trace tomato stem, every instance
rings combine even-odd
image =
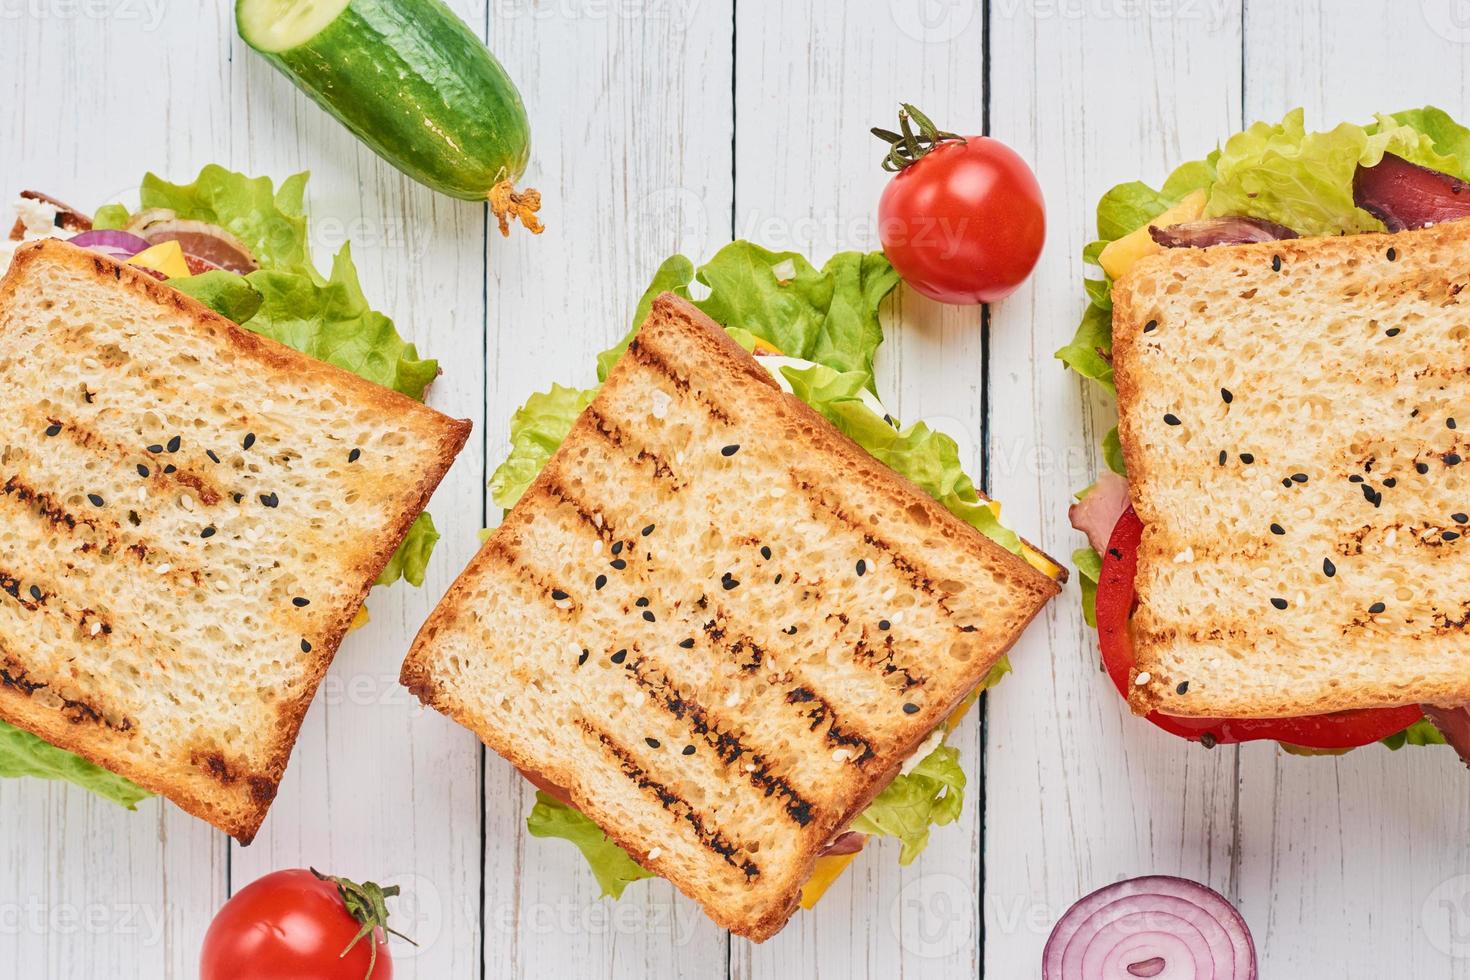
[[[913,164],[945,142],[966,142],[964,138],[954,133],[939,130],[928,116],[909,103],[902,103],[899,115],[900,133],[874,126],[870,132],[890,146],[881,164],[887,172],[898,172]],[[911,122],[919,127],[916,134]]]
[[[360,884],[342,877],[324,875],[311,867],[310,872],[320,880],[334,883],[347,911],[360,925],[359,931],[341,952],[339,958],[345,957],[363,938],[369,937],[370,961],[364,980],[370,980],[376,967],[377,930],[381,929],[386,934],[395,936],[417,946],[413,940],[388,925],[389,912],[386,907],[386,898],[399,896],[400,887],[395,885],[384,888],[371,881]]]

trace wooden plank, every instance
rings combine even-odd
[[[1018,293],[993,308],[991,323],[991,485],[1013,525],[1039,535],[1038,544],[1064,560],[1083,540],[1066,523],[1071,494],[1092,482],[1100,464],[1097,442],[1115,421],[1113,406],[1050,357],[1070,337],[1082,310],[1080,248],[1094,237],[1093,214],[1098,197],[1113,184],[1136,178],[1158,183],[1173,165],[1201,155],[1239,125],[1240,11],[1237,3],[1180,6],[1173,16],[1147,17],[1148,5],[1117,8],[1118,16],[1068,17],[1058,7],[1021,6],[992,12],[992,133],[1033,162],[1049,203],[1049,240],[1036,274]],[[1095,635],[1082,621],[1076,578],[1013,651],[1015,673],[989,698],[985,870],[985,974],[998,977],[1035,975],[1050,926],[1073,901],[1111,880],[1151,873],[1180,874],[1233,894],[1234,749],[1205,750],[1162,735],[1131,715],[1099,669]]]
[[[981,19],[977,11],[927,31],[906,4],[854,4],[826,0],[807,4],[738,4],[736,67],[736,234],[770,247],[800,251],[819,264],[838,249],[877,249],[877,201],[889,177],[880,167],[884,147],[867,130],[874,125],[894,127],[900,101],[912,101],[944,126],[978,133],[983,116]],[[936,830],[926,851],[908,868],[899,867],[896,841],[873,842],[813,911],[799,913],[783,932],[760,947],[737,939],[732,950],[731,976],[744,978],[801,976],[890,977],[911,973],[954,976],[978,974],[979,796],[979,722],[970,719],[955,737],[973,786],[960,822]],[[979,476],[983,381],[980,309],[945,308],[904,290],[886,320],[887,341],[880,353],[878,391],[891,412],[905,421],[927,416],[959,440],[969,471]],[[926,930],[922,911],[942,905],[961,925],[937,940]]]
[[[1410,748],[1394,754],[1375,746],[1335,759],[1295,758],[1262,745],[1242,753],[1240,779],[1241,900],[1243,910],[1255,925],[1263,976],[1321,975],[1470,977],[1470,851],[1463,846],[1470,807],[1470,780],[1451,750]],[[1289,107],[1305,105],[1308,129],[1327,129],[1345,120],[1366,121],[1372,114],[1435,103],[1464,121],[1467,114],[1466,63],[1470,31],[1452,3],[1427,0],[1423,3],[1360,9],[1345,17],[1338,6],[1316,1],[1298,5],[1248,4],[1245,27],[1246,119],[1278,119]]]
[[[399,666],[419,626],[477,547],[484,465],[483,444],[472,438],[428,507],[441,534],[424,586],[378,588],[368,600],[372,623],[346,638],[308,716],[271,814],[254,846],[232,849],[231,883],[235,890],[277,868],[306,867],[402,887],[404,896],[392,903],[396,927],[419,942],[416,948],[394,941],[395,977],[475,976],[480,964],[480,750],[473,736],[429,713],[397,682]],[[430,389],[429,403],[451,415],[484,426],[484,206],[444,198],[410,181],[359,143],[238,40],[232,41],[229,104],[241,126],[233,147],[236,168],[279,176],[310,167],[308,206],[319,266],[348,240],[367,295],[425,355],[439,358],[443,373]],[[483,8],[469,0],[451,3],[471,23],[483,27]]]
[[[698,259],[726,237],[731,207],[731,4],[727,1],[688,5],[492,5],[491,37],[513,75],[520,81],[533,126],[532,165],[525,181],[544,192],[545,235],[490,236],[490,334],[489,423],[482,433],[493,468],[508,452],[508,420],[528,395],[556,383],[593,384],[596,355],[628,331],[636,303],[660,261],[679,250]],[[728,941],[695,906],[662,880],[633,884],[619,902],[605,901],[580,854],[567,842],[530,838],[524,829],[534,792],[510,766],[490,753],[485,765],[485,976],[498,977],[617,976],[724,977]],[[494,522],[499,513],[486,498]]]

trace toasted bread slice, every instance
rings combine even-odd
[[[567,789],[573,802],[646,868],[673,881],[722,926],[758,941],[774,934],[792,914],[818,852],[888,781],[958,701],[976,686],[1058,587],[1054,581],[984,537],[849,441],[803,403],[781,391],[762,367],[694,306],[666,294],[562,446],[423,627],[403,668],[403,681],[428,704],[466,725],[512,763]]]
[[[1194,716],[1280,717],[1426,702],[1456,704],[1470,700],[1470,592],[1465,575],[1470,486],[1470,401],[1470,237],[1470,221],[1418,231],[1168,251],[1144,260],[1114,287],[1114,362],[1121,414],[1120,433],[1137,513],[1145,525],[1139,556],[1134,634],[1137,661],[1130,700],[1135,710]]]
[[[21,248],[0,289],[0,601],[0,717],[160,794],[248,844],[276,793],[306,707],[364,597],[465,440],[469,428],[405,397],[241,329],[148,275],[58,241]]]

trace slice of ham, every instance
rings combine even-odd
[[[1100,554],[1104,553],[1113,529],[1129,504],[1128,485],[1126,479],[1108,470],[1069,510],[1069,519],[1073,527],[1086,535],[1093,548]]]
[[[1232,245],[1299,238],[1295,231],[1283,225],[1263,219],[1244,216],[1221,216],[1162,227],[1150,225],[1149,234],[1156,243],[1166,248],[1189,247],[1201,248],[1222,245]]]
[[[859,832],[848,831],[838,835],[824,847],[818,856],[846,855],[858,853],[864,846],[868,835]]]
[[[1370,168],[1358,166],[1353,181],[1354,204],[1383,221],[1390,231],[1414,229],[1470,216],[1470,185],[1448,174],[1417,165],[1393,154],[1385,153],[1380,163]]]
[[[1470,765],[1470,707],[1448,707],[1425,704],[1421,706],[1426,716],[1445,737],[1447,743],[1455,749],[1463,761]]]

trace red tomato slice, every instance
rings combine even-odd
[[[1396,708],[1354,710],[1313,716],[1273,719],[1222,719],[1173,716],[1152,712],[1146,716],[1151,723],[1174,735],[1209,745],[1267,739],[1316,749],[1344,749],[1366,745],[1403,730],[1423,716],[1418,705]],[[1102,561],[1102,570],[1096,596],[1096,616],[1104,665],[1118,691],[1125,697],[1135,656],[1128,627],[1136,600],[1134,588],[1138,548],[1143,525],[1130,506],[1115,525]]]

